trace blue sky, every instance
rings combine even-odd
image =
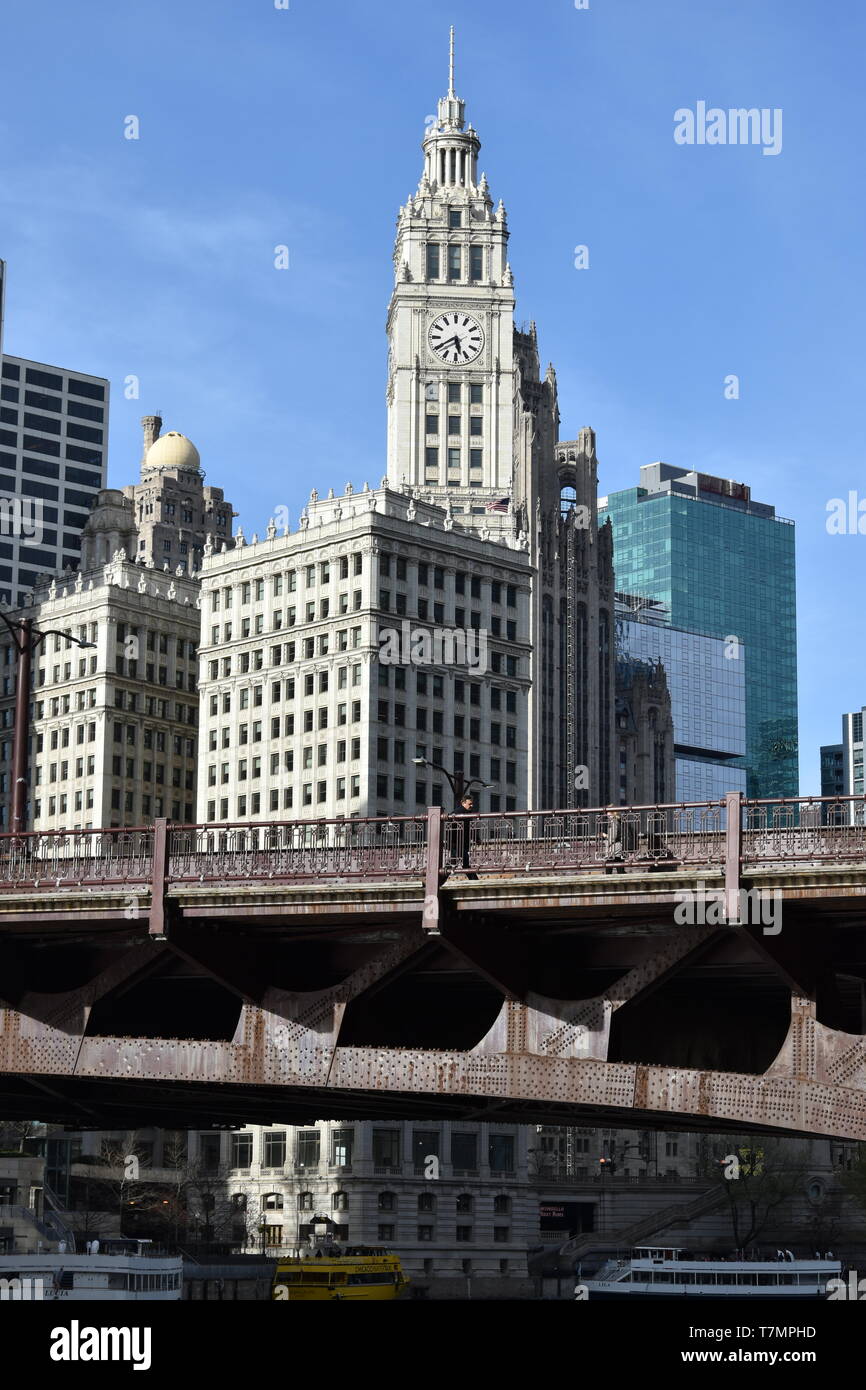
[[[156,410],[198,445],[209,482],[225,489],[248,536],[282,503],[295,521],[311,487],[379,481],[385,469],[385,333],[395,213],[419,179],[424,121],[447,86],[447,26],[457,25],[457,88],[482,139],[481,166],[508,209],[519,321],[537,321],[542,355],[557,367],[564,438],[588,424],[597,430],[601,493],[636,484],[640,464],[660,459],[739,479],[798,526],[802,790],[818,790],[818,744],[839,739],[842,712],[866,703],[862,648],[863,536],[826,534],[826,503],[853,490],[865,497],[862,54],[866,45],[866,9],[856,0],[818,6],[805,0],[594,0],[582,11],[570,0],[368,3],[254,0],[143,0],[135,5],[6,0],[0,119],[0,256],[8,262],[5,350],[111,378],[110,482],[118,487],[138,475],[141,415]],[[783,109],[783,146],[777,157],[752,146],[680,146],[673,141],[674,111],[697,105]],[[274,246],[289,246],[290,269],[274,270]],[[574,269],[574,246],[589,246],[589,269]],[[124,139],[125,116],[139,117],[140,139]],[[725,399],[724,378],[740,377],[740,399]],[[124,400],[123,381],[138,376],[140,399]]]

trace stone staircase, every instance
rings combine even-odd
[[[570,1269],[594,1250],[603,1247],[632,1248],[671,1227],[684,1225],[714,1210],[726,1200],[726,1194],[722,1185],[712,1185],[690,1201],[675,1203],[641,1218],[630,1225],[609,1233],[596,1231],[575,1236],[557,1248],[552,1257],[557,1263],[564,1260]],[[549,1261],[552,1254],[546,1253],[543,1258]]]

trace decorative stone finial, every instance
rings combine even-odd
[[[266,536],[268,540],[273,540],[276,536],[276,524],[274,518],[270,518],[266,530]]]

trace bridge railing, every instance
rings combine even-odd
[[[470,871],[478,875],[566,871],[619,873],[667,867],[722,870],[733,862],[749,868],[774,864],[866,861],[866,797],[739,800],[739,824],[732,835],[725,801],[640,806],[474,814],[468,817],[442,814],[437,808],[423,815],[187,825],[160,822],[144,827],[81,829],[0,835],[0,885],[38,888],[49,886],[161,884],[163,893],[174,883],[419,878]],[[441,817],[441,831],[429,836],[430,817]]]
[[[470,817],[447,817],[443,827],[443,865],[452,872],[467,869],[476,872],[575,870],[608,870],[673,863],[700,866],[722,866],[725,856],[725,803],[704,803],[540,812],[488,813]]]
[[[866,859],[866,796],[746,800],[742,803],[741,857],[744,865],[784,862],[834,862]]]
[[[273,881],[330,878],[386,878],[424,875],[426,861],[426,815],[386,818],[341,818],[262,824],[236,823],[168,827],[167,881]]]
[[[0,884],[11,884],[37,886],[53,884],[71,886],[84,883],[111,885],[148,883],[152,879],[153,866],[154,828],[150,827],[80,829],[0,835]]]

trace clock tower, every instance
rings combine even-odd
[[[507,221],[502,202],[495,209],[484,173],[478,174],[479,137],[465,121],[465,104],[454,89],[454,38],[451,30],[449,89],[423,139],[424,166],[420,184],[399,212],[394,255],[395,283],[388,314],[388,481],[393,485],[405,483],[464,514],[465,522],[491,515],[487,506],[511,497],[514,462],[514,407],[515,389],[513,277],[507,260]]]

